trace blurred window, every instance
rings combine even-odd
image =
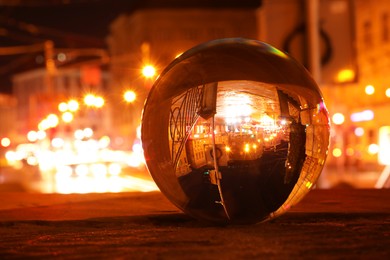
[[[376,133],[375,129],[369,129],[368,134],[369,142],[371,143],[375,142],[375,137],[376,139],[375,133]]]
[[[363,40],[366,47],[372,47],[372,23],[370,21],[366,21],[363,25]]]

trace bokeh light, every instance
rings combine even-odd
[[[375,93],[375,89],[373,85],[367,85],[365,88],[365,93],[368,95],[373,95]]]
[[[58,109],[60,112],[64,112],[68,110],[68,104],[66,102],[62,102],[58,105]]]
[[[3,137],[5,138],[2,138],[0,142],[1,146],[5,147],[9,147],[11,144],[11,140],[7,137]]]
[[[79,108],[79,103],[75,100],[70,100],[67,105],[68,109],[73,112],[77,111]]]
[[[95,100],[95,96],[92,94],[87,94],[84,98],[84,103],[88,106],[94,106]]]
[[[151,65],[148,65],[144,66],[142,70],[142,74],[146,77],[149,78],[153,77],[156,73],[156,69]]]
[[[125,92],[124,95],[124,100],[129,103],[131,103],[135,101],[136,99],[136,93],[134,91],[130,90],[129,90]]]
[[[355,127],[354,134],[359,137],[363,136],[365,131],[364,132],[364,128],[360,127],[357,127],[356,129]]]
[[[73,121],[74,116],[73,115],[72,113],[67,111],[68,112],[64,112],[61,116],[62,120],[66,123],[71,123],[69,122]]]
[[[343,114],[341,113],[335,113],[332,117],[332,122],[337,125],[340,125],[344,123],[345,122],[345,118]]]
[[[355,74],[354,70],[350,69],[342,69],[344,70],[340,70],[337,74],[337,81],[341,83],[349,82],[353,80],[355,78]]]
[[[332,151],[332,155],[337,158],[342,156],[342,150],[339,148],[334,148]]]
[[[371,144],[368,146],[368,150],[369,154],[374,155],[378,153],[379,152],[379,148],[378,144],[373,144],[375,143]]]
[[[387,88],[385,92],[385,95],[390,98],[390,88]]]

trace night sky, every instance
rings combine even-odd
[[[122,13],[130,13],[137,9],[144,8],[160,8],[167,7],[171,8],[202,7],[212,8],[229,7],[254,7],[259,6],[261,0],[242,0],[238,1],[232,0],[190,0],[184,1],[178,0],[63,0],[1,0],[0,5],[0,48],[14,46],[26,46],[43,42],[47,40],[53,40],[55,48],[107,48],[105,39],[109,32],[109,24]],[[36,57],[41,53],[28,53],[15,55],[0,55],[0,92],[10,93],[12,88],[11,77],[15,73],[28,70],[37,66]]]
[[[17,46],[27,46],[36,43],[41,43],[48,39],[53,40],[55,47],[60,48],[106,48],[105,38],[108,34],[109,30],[109,25],[119,14],[133,11],[137,4],[138,0],[117,0],[113,1],[103,0],[72,0],[65,1],[33,0],[31,1],[19,1],[23,3],[19,5],[11,4],[3,4],[4,0],[0,2],[0,47]],[[40,53],[29,53],[21,55],[0,55],[0,92],[10,93],[12,88],[11,83],[11,75],[18,72],[32,69],[38,65],[35,60],[38,55],[43,55]],[[69,2],[65,5],[61,2]],[[17,1],[7,1],[12,3]],[[23,2],[29,2],[28,5]]]

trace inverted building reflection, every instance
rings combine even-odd
[[[325,113],[321,119],[321,109],[305,109],[304,97],[289,95],[276,86],[258,82],[244,81],[225,81],[194,87],[173,98],[170,115],[169,138],[172,162],[175,168],[175,174],[183,190],[189,199],[187,206],[195,215],[204,213],[205,208],[214,215],[216,221],[225,218],[248,222],[256,222],[260,219],[265,219],[271,213],[276,211],[287,199],[300,177],[310,174],[319,174],[318,170],[310,173],[309,168],[321,167],[318,159],[311,160],[310,148],[313,144],[313,137],[306,138],[307,133],[311,131],[304,121],[316,117],[320,120],[328,120]],[[216,100],[206,101],[210,106],[205,105],[205,98],[213,97],[213,93]]]

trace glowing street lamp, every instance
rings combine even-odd
[[[93,94],[87,94],[84,98],[84,103],[88,106],[92,106],[94,105],[95,97]]]
[[[131,103],[135,101],[136,97],[136,93],[134,91],[130,90],[129,90],[125,92],[123,96],[125,101],[129,103]]]
[[[151,65],[148,65],[144,66],[142,70],[142,74],[147,78],[150,78],[154,76],[156,72],[155,68]]]

